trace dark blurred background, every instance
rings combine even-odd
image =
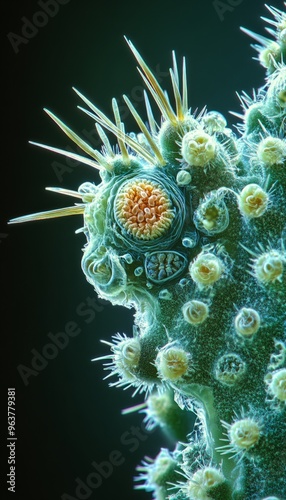
[[[57,186],[75,189],[84,181],[98,182],[97,172],[86,166],[68,162],[62,157],[29,145],[29,139],[67,149],[69,141],[43,111],[44,106],[53,111],[95,147],[98,143],[92,121],[76,108],[80,101],[71,88],[76,87],[111,117],[111,97],[116,97],[122,107],[122,94],[127,93],[144,116],[141,79],[136,70],[136,64],[122,36],[130,37],[147,62],[160,76],[162,86],[170,90],[168,69],[171,64],[171,50],[175,48],[179,61],[184,54],[187,59],[190,105],[200,110],[206,104],[209,110],[218,110],[226,116],[231,127],[238,121],[227,112],[241,110],[235,91],[250,93],[263,84],[264,70],[252,59],[257,54],[250,46],[251,40],[238,29],[241,25],[265,35],[260,16],[269,16],[262,0],[223,0],[131,2],[74,0],[48,1],[12,1],[3,3],[1,10],[4,27],[2,37],[4,57],[2,76],[2,151],[0,249],[1,262],[3,362],[3,440],[5,451],[1,499],[7,495],[6,394],[8,387],[16,387],[16,494],[10,493],[7,498],[38,500],[72,500],[79,498],[111,499],[118,495],[126,500],[150,498],[152,494],[133,490],[135,468],[145,456],[155,457],[161,448],[170,445],[159,430],[138,439],[138,447],[122,443],[122,436],[128,437],[134,425],[140,427],[143,416],[137,413],[121,417],[121,410],[142,401],[143,396],[131,398],[132,390],[109,388],[101,362],[91,362],[92,358],[110,353],[100,339],[109,340],[116,332],[132,334],[133,311],[100,303],[82,273],[80,263],[84,241],[83,235],[74,233],[81,224],[80,216],[8,226],[6,220],[22,215],[72,204],[74,200],[43,190],[47,186]],[[80,497],[75,495],[76,477],[84,481],[93,468],[91,464],[107,461],[114,450],[121,452],[122,462],[100,486]],[[58,353],[46,347],[51,343],[51,336],[70,328],[71,321],[78,334]],[[45,365],[42,358],[38,358],[37,371],[32,367],[32,357],[44,350],[52,358]],[[135,125],[123,106],[122,113],[128,132]],[[274,6],[282,9],[282,2],[272,1]]]

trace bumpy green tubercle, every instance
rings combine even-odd
[[[252,101],[248,98],[243,100],[244,118],[239,139],[226,126],[226,120],[217,112],[206,112],[196,118],[187,113],[175,123],[166,119],[154,138],[166,163],[162,165],[150,165],[140,159],[136,167],[105,173],[101,185],[89,187],[94,193],[93,201],[86,207],[85,218],[89,241],[84,251],[83,270],[99,295],[117,304],[135,308],[137,354],[128,364],[126,351],[117,356],[118,345],[126,343],[126,339],[117,337],[111,358],[111,369],[119,379],[117,385],[127,385],[150,391],[149,400],[169,398],[168,390],[173,389],[178,411],[194,410],[202,420],[198,431],[186,435],[172,451],[163,450],[153,462],[145,462],[138,469],[142,487],[153,491],[155,499],[263,499],[270,496],[286,498],[286,430],[285,413],[286,391],[286,340],[285,336],[286,270],[285,230],[286,214],[286,181],[285,102],[286,82],[285,67],[282,56],[269,70],[266,84]],[[141,225],[146,224],[143,211],[150,208],[144,198],[152,196],[144,184],[136,191],[141,179],[146,183],[152,179],[169,199],[170,223],[160,234],[143,237],[136,232],[141,220],[136,217],[138,210],[143,210]],[[130,196],[129,204],[117,206],[115,200],[127,179],[132,193],[125,189],[124,196]],[[156,410],[146,411],[160,424],[167,407],[159,404]],[[179,433],[182,423],[180,419],[173,419],[173,434]],[[120,224],[119,217],[132,219],[129,226]],[[285,15],[280,13],[280,24],[286,25]],[[277,27],[277,44],[281,27]]]
[[[145,419],[151,426],[159,425],[179,441],[172,450],[162,449],[157,458],[143,462],[138,468],[137,487],[151,491],[155,500],[264,500],[271,498],[286,499],[286,142],[285,138],[286,118],[286,14],[273,7],[267,7],[273,17],[269,21],[275,42],[251,33],[258,43],[254,46],[267,73],[265,83],[252,98],[242,93],[242,114],[237,134],[230,130],[224,117],[217,111],[205,111],[193,116],[187,107],[185,66],[183,62],[182,89],[174,55],[171,76],[176,106],[174,111],[160,86],[132,44],[128,42],[143,73],[143,78],[162,115],[162,126],[156,125],[147,96],[146,103],[149,125],[144,127],[131,104],[127,104],[141,130],[140,134],[126,134],[114,102],[115,125],[86,100],[91,109],[104,143],[103,151],[96,156],[102,180],[100,184],[85,183],[79,189],[84,205],[84,230],[87,240],[82,261],[83,271],[99,296],[112,302],[135,310],[134,335],[116,334],[109,344],[111,349],[106,366],[117,379],[111,385],[134,387],[135,392],[146,392]],[[101,127],[117,135],[119,148],[115,153]],[[193,431],[187,416],[191,412],[196,412],[199,422]]]

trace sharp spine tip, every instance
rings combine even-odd
[[[248,29],[241,26],[240,27],[241,31],[242,31],[249,36],[258,42],[263,46],[265,47],[269,45],[270,42],[271,44],[271,40],[262,35],[260,35]]]

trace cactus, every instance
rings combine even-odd
[[[286,499],[286,237],[286,143],[285,139],[286,109],[286,14],[276,8],[266,6],[272,17],[264,20],[272,27],[267,29],[273,40],[244,29],[254,40],[259,61],[266,69],[265,84],[250,97],[244,92],[240,97],[242,108],[236,134],[227,125],[226,118],[216,111],[193,112],[189,109],[185,58],[180,75],[175,53],[170,71],[174,105],[132,43],[127,40],[148,90],[162,116],[160,124],[155,120],[147,92],[145,98],[148,124],[142,119],[128,98],[123,96],[140,132],[126,133],[116,100],[112,101],[114,122],[106,116],[93,103],[77,90],[77,94],[87,107],[82,110],[93,119],[103,144],[102,151],[94,150],[51,112],[46,112],[74,143],[84,151],[84,156],[40,144],[36,145],[73,158],[99,170],[101,178],[99,186],[87,181],[76,191],[54,187],[57,192],[80,199],[80,203],[66,208],[20,217],[10,222],[19,222],[54,217],[83,214],[84,222],[83,231],[87,239],[82,260],[82,269],[98,295],[114,304],[135,309],[133,337],[117,333],[109,343],[110,353],[102,357],[109,376],[116,377],[111,386],[134,387],[134,393],[146,393],[145,401],[140,407],[150,428],[158,425],[178,440],[174,450],[163,449],[154,460],[146,459],[138,468],[137,487],[151,491],[155,500],[206,500],[210,499],[263,500]],[[196,428],[189,427],[188,412],[197,414]],[[118,146],[112,147],[108,133],[116,135]]]

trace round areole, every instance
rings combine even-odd
[[[129,247],[132,245],[133,250],[140,251],[155,250],[157,247],[161,249],[170,248],[180,237],[185,221],[185,201],[183,193],[179,187],[162,173],[155,173],[130,177],[119,185],[114,186],[112,196],[110,200],[110,216],[115,222],[113,229],[117,237]]]
[[[137,179],[135,178],[124,183],[119,189],[114,202],[114,210],[116,219],[119,225],[125,229],[127,233],[140,240],[152,240],[160,237],[166,233],[170,227],[175,215],[171,200],[166,190],[158,183],[152,180],[141,178]]]

